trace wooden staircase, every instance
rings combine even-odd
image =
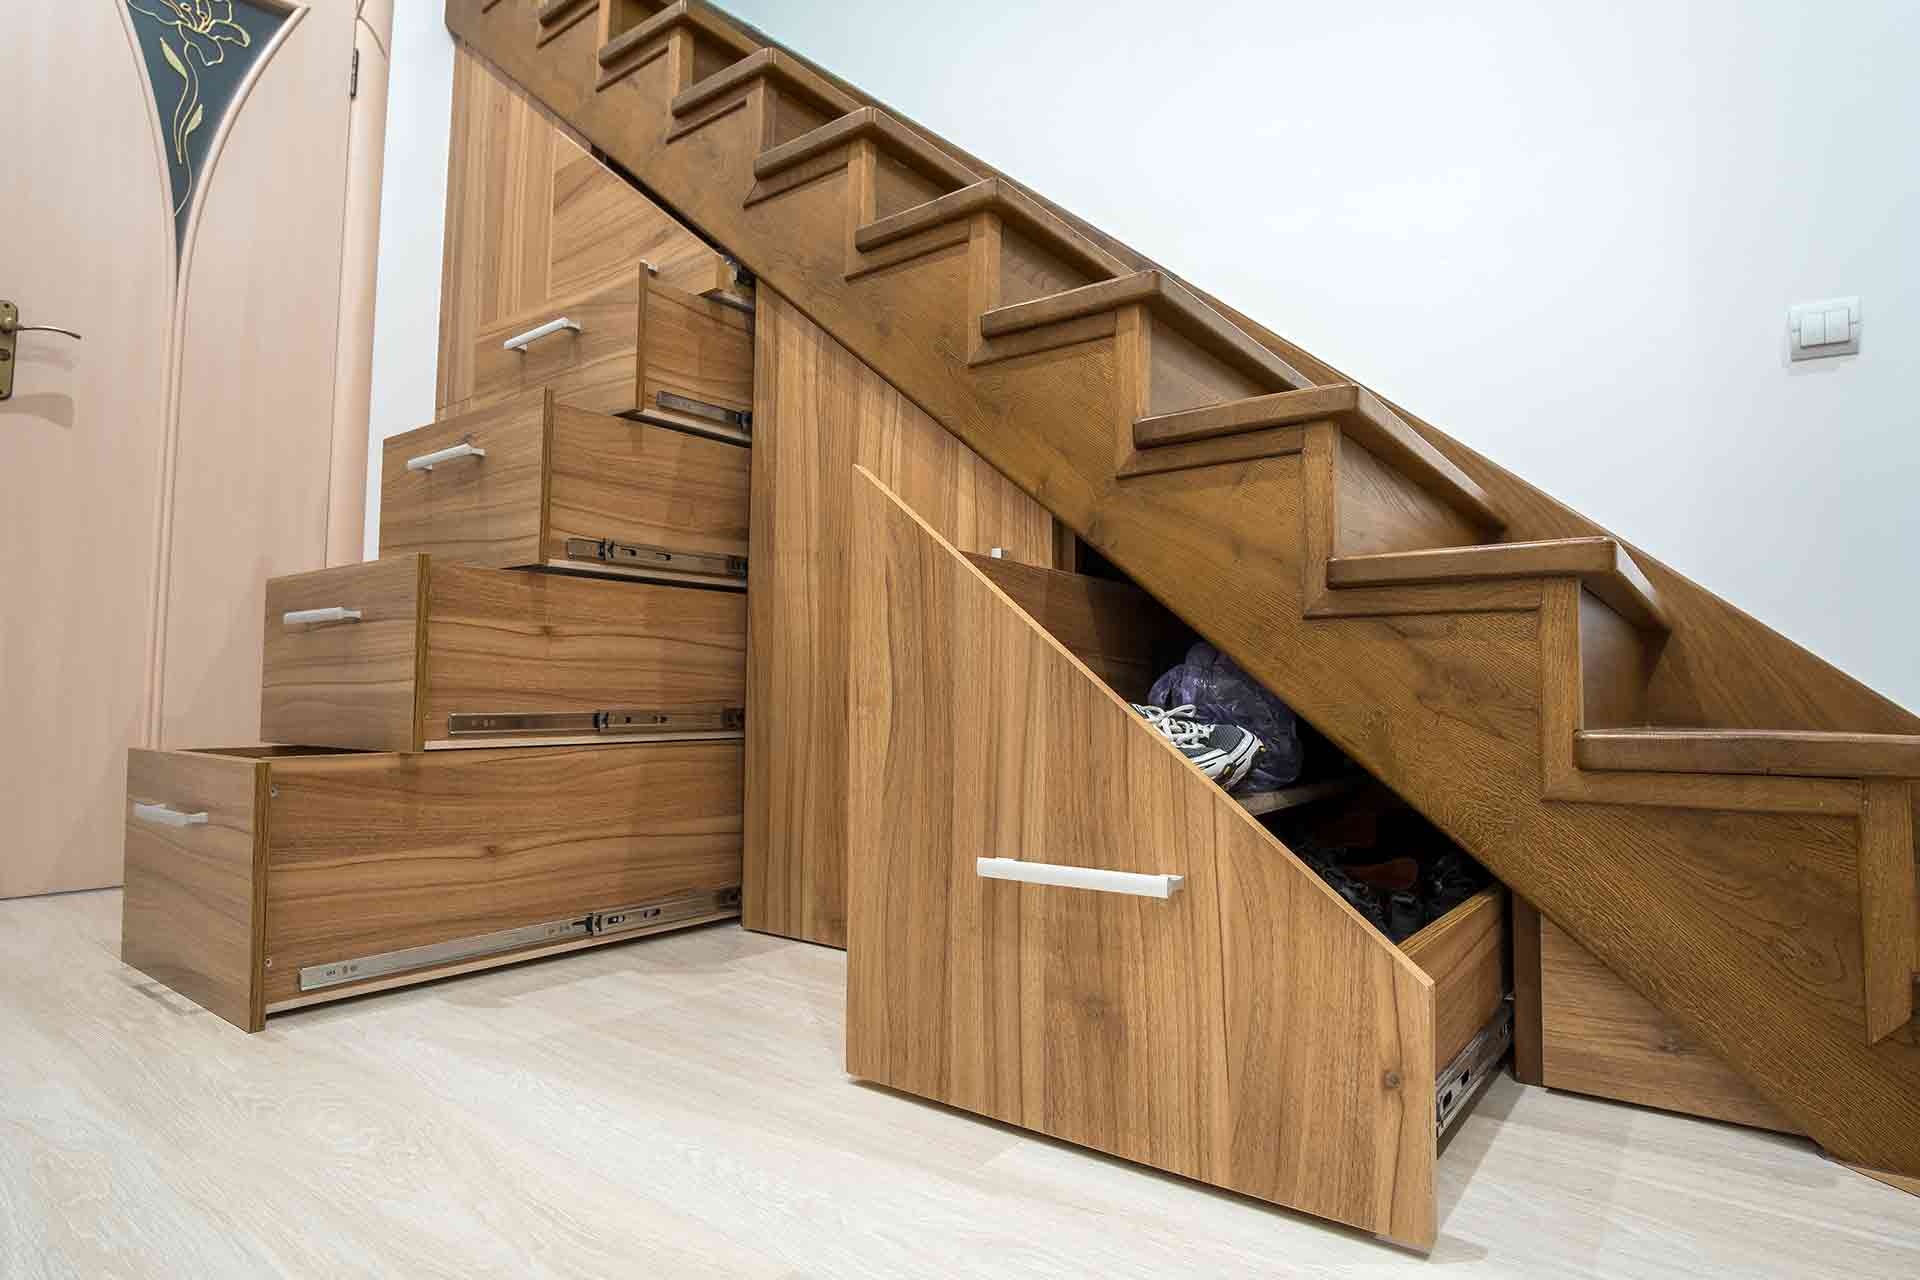
[[[1842,1160],[1920,1176],[1920,1032],[1913,1015],[1920,951],[1912,779],[1920,775],[1920,721],[1365,388],[697,0],[659,7],[641,0],[448,0],[449,28],[1041,502],[1463,844],[1655,1004],[1680,1021]]]

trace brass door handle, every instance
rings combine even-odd
[[[0,402],[12,398],[17,334],[35,332],[56,333],[80,341],[82,336],[78,333],[61,327],[44,325],[20,325],[17,305],[9,300],[0,299]]]

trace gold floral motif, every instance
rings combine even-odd
[[[166,62],[183,80],[171,121],[171,140],[174,163],[186,170],[187,180],[175,215],[192,195],[193,177],[188,151],[188,138],[204,124],[205,108],[201,98],[200,71],[225,61],[225,44],[247,49],[252,44],[248,31],[233,20],[233,0],[127,0],[132,10],[173,33],[179,48],[162,33],[155,35]]]

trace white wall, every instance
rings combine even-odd
[[[432,423],[436,411],[439,306],[451,109],[453,46],[438,0],[398,0],[394,7],[375,320],[365,544],[367,558],[377,557],[382,442],[387,436]]]
[[[1920,610],[1904,588],[1920,537],[1920,364],[1920,175],[1912,135],[1920,114],[1920,7],[1909,0],[1858,0],[1842,5],[1766,0],[1618,0],[1610,5],[1222,0],[1173,8],[1143,0],[992,6],[900,6],[896,0],[722,0],[734,12],[1399,401],[1906,705],[1920,710]],[[1784,312],[1790,302],[1858,293],[1866,320],[1861,356],[1788,367]],[[428,351],[438,298],[419,292],[395,341]],[[410,57],[395,48],[395,120],[404,120]],[[418,207],[422,250],[437,254],[440,210]],[[389,148],[387,228],[404,174]]]

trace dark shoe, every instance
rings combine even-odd
[[[1307,865],[1313,870],[1351,906],[1383,933],[1387,931],[1388,921],[1379,893],[1371,887],[1349,875],[1338,866],[1316,859],[1308,858]]]
[[[1429,921],[1419,897],[1413,891],[1399,891],[1389,895],[1387,902],[1388,927],[1386,931],[1390,940],[1397,944],[1416,933]]]

